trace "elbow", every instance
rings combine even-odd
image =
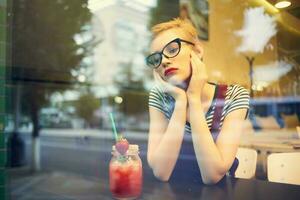
[[[155,177],[159,180],[163,182],[168,182],[170,177],[171,176],[164,173],[162,173],[157,170],[154,170],[153,168],[153,173]]]
[[[153,168],[153,160],[149,153],[147,155],[147,161],[148,165],[152,170]]]
[[[207,173],[203,173],[202,178],[202,182],[207,185],[213,185],[219,183],[223,178],[228,170],[226,166],[222,165],[219,166],[209,170],[205,171]]]
[[[167,172],[160,167],[155,164],[153,156],[152,156],[148,154],[147,157],[147,162],[149,166],[152,169],[154,177],[161,181],[165,182],[169,181],[170,175],[171,174]]]
[[[165,182],[167,182],[169,179],[170,177],[171,176],[161,170],[158,169],[157,166],[153,165],[153,161],[152,163],[151,160],[148,160],[148,164],[152,170],[153,171],[153,175],[159,180]]]
[[[205,185],[214,185],[221,181],[225,174],[216,174],[214,175],[202,177],[202,180]]]

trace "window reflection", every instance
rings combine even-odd
[[[151,39],[150,27],[155,24],[172,19],[181,15],[198,20],[197,26],[205,49],[204,61],[208,69],[209,81],[228,84],[239,84],[251,92],[251,108],[239,146],[254,149],[259,153],[255,178],[267,180],[267,157],[270,153],[299,151],[299,133],[295,128],[300,125],[300,73],[299,62],[300,30],[299,5],[295,4],[283,9],[274,8],[274,1],[240,0],[236,1],[226,0],[218,1],[196,0],[191,2],[182,0],[168,1],[157,0],[141,1],[116,0],[92,1],[67,0],[47,1],[23,1],[11,4],[11,29],[9,33],[8,58],[7,88],[10,100],[7,104],[8,111],[5,128],[6,136],[12,154],[8,159],[8,168],[23,167],[37,171],[64,172],[92,177],[108,181],[108,161],[110,157],[111,146],[114,142],[109,117],[110,111],[115,114],[117,129],[124,134],[131,143],[139,144],[146,178],[153,176],[146,160],[149,125],[149,117],[148,104],[149,92],[155,84],[151,69],[147,68],[144,59],[148,52]],[[173,197],[168,185],[155,191],[155,195],[159,196],[167,190],[169,198]],[[223,195],[223,190],[217,190],[217,195]],[[17,176],[11,181],[19,181]],[[204,188],[201,195],[206,196]],[[84,159],[79,162],[78,156]]]

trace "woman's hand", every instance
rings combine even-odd
[[[178,87],[174,86],[171,84],[162,79],[160,75],[155,71],[153,71],[153,75],[156,82],[162,87],[163,91],[169,93],[176,101],[179,100],[186,100],[186,94],[184,90]]]
[[[201,100],[201,96],[203,89],[204,86],[207,81],[208,77],[206,72],[206,68],[204,63],[201,60],[198,54],[196,54],[193,50],[191,53],[191,64],[190,62],[192,72],[191,81],[190,79],[189,85],[186,92],[187,96],[187,98],[190,100],[194,100],[199,101]]]

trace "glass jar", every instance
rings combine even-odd
[[[141,160],[139,156],[139,149],[138,145],[129,145],[129,149],[125,155],[122,155],[116,151],[115,146],[112,147],[112,156],[109,166],[110,190],[114,198],[119,199],[134,199],[140,196],[142,188],[142,164]]]

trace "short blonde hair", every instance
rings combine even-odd
[[[154,39],[158,34],[159,34],[164,31],[174,28],[182,29],[187,35],[187,36],[192,38],[193,39],[197,39],[197,31],[195,27],[193,25],[188,19],[174,18],[172,20],[154,25],[151,29],[152,35]]]

